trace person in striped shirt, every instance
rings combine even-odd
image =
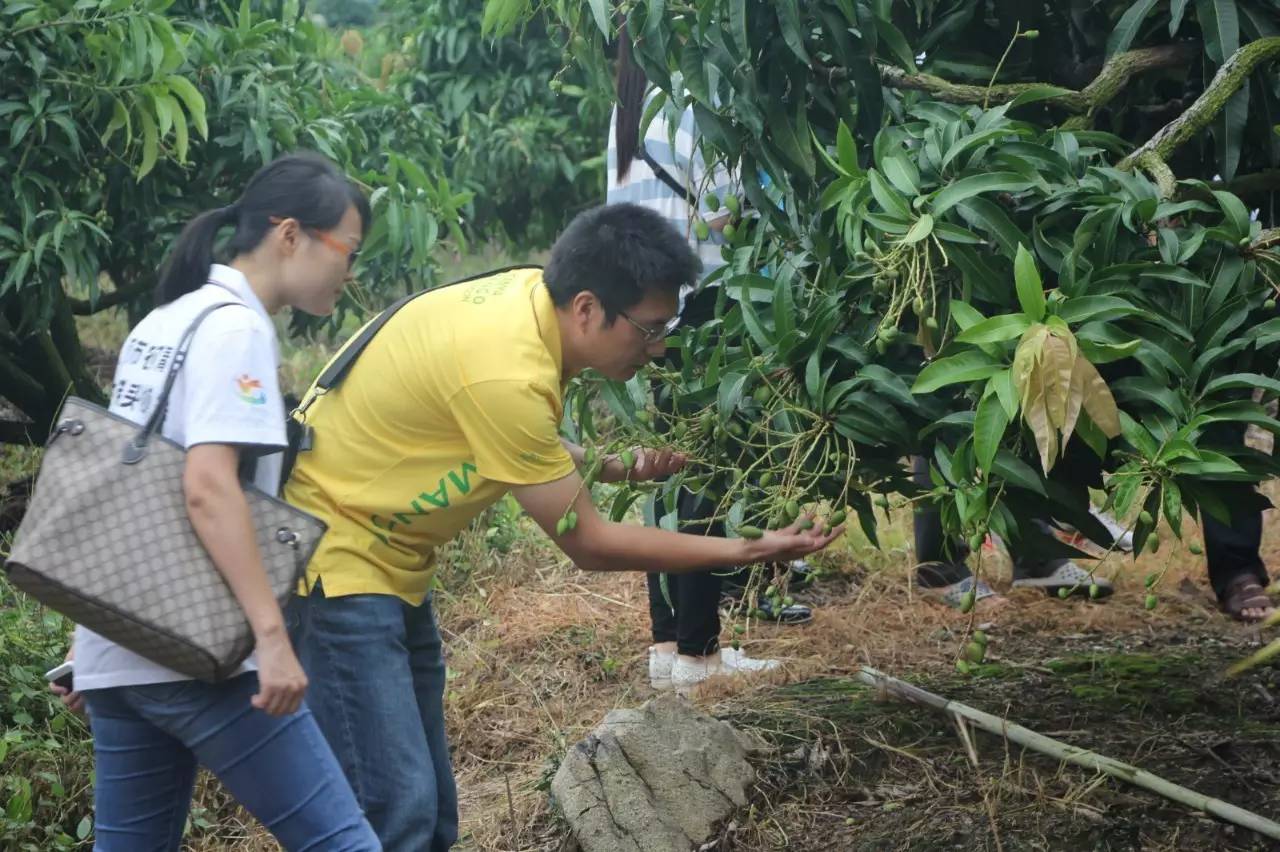
[[[607,204],[633,203],[656,211],[687,239],[703,264],[699,285],[681,291],[680,321],[696,324],[711,318],[712,286],[725,265],[723,229],[730,215],[713,201],[738,189],[728,169],[704,156],[692,108],[676,109],[666,94],[652,88],[633,56],[625,24],[619,34],[617,66],[617,100],[610,123],[607,162]],[[710,572],[667,577],[665,594],[660,572],[647,575],[654,645],[649,648],[650,681],[655,688],[684,690],[714,675],[747,673],[777,668],[778,661],[751,659],[736,649],[719,647],[719,605],[723,572]],[[680,497],[677,513],[683,531],[723,535],[719,524],[707,522],[712,503],[685,490]],[[665,101],[646,128],[641,128],[643,116],[657,98]]]

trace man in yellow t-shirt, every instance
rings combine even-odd
[[[622,381],[663,352],[681,287],[696,282],[699,262],[682,236],[653,211],[620,203],[581,213],[555,243],[547,268],[510,270],[427,293],[407,303],[374,335],[338,388],[311,398],[304,417],[314,433],[313,448],[300,454],[285,497],[328,523],[328,530],[308,567],[304,593],[290,606],[296,644],[311,683],[308,701],[386,851],[447,850],[457,837],[457,802],[443,722],[444,660],[428,594],[436,549],[508,491],[581,569],[686,572],[755,562],[793,560],[821,549],[838,535],[793,527],[752,540],[708,537],[608,522],[597,513],[577,471],[584,452],[559,438],[564,384],[585,368]],[[640,452],[630,471],[615,457],[604,466],[600,481],[663,478],[681,469],[684,457],[666,450]],[[557,535],[557,522],[571,504],[579,519],[574,528]]]

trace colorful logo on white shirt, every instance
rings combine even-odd
[[[243,373],[236,381],[239,399],[251,405],[264,405],[266,401],[266,395],[260,380],[251,377]]]

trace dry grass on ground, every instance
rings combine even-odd
[[[1151,690],[1171,690],[1192,682],[1215,694],[1267,692],[1269,680],[1220,685],[1221,670],[1259,640],[1257,630],[1233,624],[1217,613],[1204,581],[1202,559],[1167,541],[1157,556],[1113,561],[1118,593],[1104,604],[1050,599],[1037,592],[1016,592],[990,626],[993,678],[958,679],[951,668],[970,619],[920,597],[909,581],[908,517],[898,511],[882,534],[883,552],[853,537],[821,560],[823,575],[812,587],[792,592],[816,607],[814,622],[800,627],[751,624],[743,646],[751,655],[785,659],[783,672],[754,682],[706,686],[694,698],[712,712],[759,731],[780,747],[763,769],[753,806],[727,829],[720,850],[936,848],[920,838],[947,836],[946,849],[1197,848],[1211,836],[1217,848],[1264,848],[1230,844],[1221,826],[1128,788],[1040,758],[1008,751],[995,737],[976,735],[984,764],[975,772],[950,721],[920,707],[876,703],[840,679],[864,662],[1047,733],[1082,737],[1105,753],[1161,771],[1162,717],[1107,727],[1136,701],[1116,686],[1126,705],[1095,707],[1085,701],[1104,688],[1092,682],[1055,693],[1045,681],[1048,661],[1073,655],[1121,652],[1173,657],[1179,665],[1152,678]],[[575,569],[523,518],[504,507],[450,548],[437,598],[450,669],[447,709],[464,821],[462,850],[559,850],[565,834],[549,803],[545,788],[561,754],[616,707],[635,706],[653,695],[647,684],[648,611],[643,575],[585,574]],[[264,850],[277,848],[249,819],[238,818],[218,791],[208,784],[197,799],[204,820],[219,820],[192,833],[192,850]],[[1157,611],[1144,611],[1142,577],[1168,565]],[[1008,561],[990,552],[983,559],[998,588],[1008,588]],[[1086,834],[1118,814],[1127,820],[1121,841]],[[1199,729],[1179,734],[1205,753],[1223,743]],[[1150,814],[1152,826],[1189,826],[1152,837],[1136,814]],[[1270,530],[1263,555],[1280,551],[1280,531]],[[1275,776],[1261,794],[1275,813]],[[1086,832],[1068,843],[1063,825]],[[1230,711],[1222,710],[1226,730],[1233,725]],[[1198,775],[1177,779],[1196,787]],[[1206,761],[1232,762],[1214,752]],[[1201,653],[1188,665],[1188,647]]]

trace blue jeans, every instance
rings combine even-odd
[[[309,596],[294,598],[287,613],[293,640],[310,681],[308,702],[372,825],[387,852],[446,852],[458,838],[457,797],[444,725],[443,702],[446,674],[442,644],[429,597],[416,607],[390,595],[364,594],[327,598],[319,581]]]
[[[307,706],[290,716],[274,717],[253,708],[249,700],[258,691],[257,673],[246,673],[218,685],[189,681],[89,690],[84,693],[92,725],[96,762],[94,852],[176,852],[180,847],[198,764],[207,767],[242,805],[267,827],[286,850],[373,852],[382,849]]]

